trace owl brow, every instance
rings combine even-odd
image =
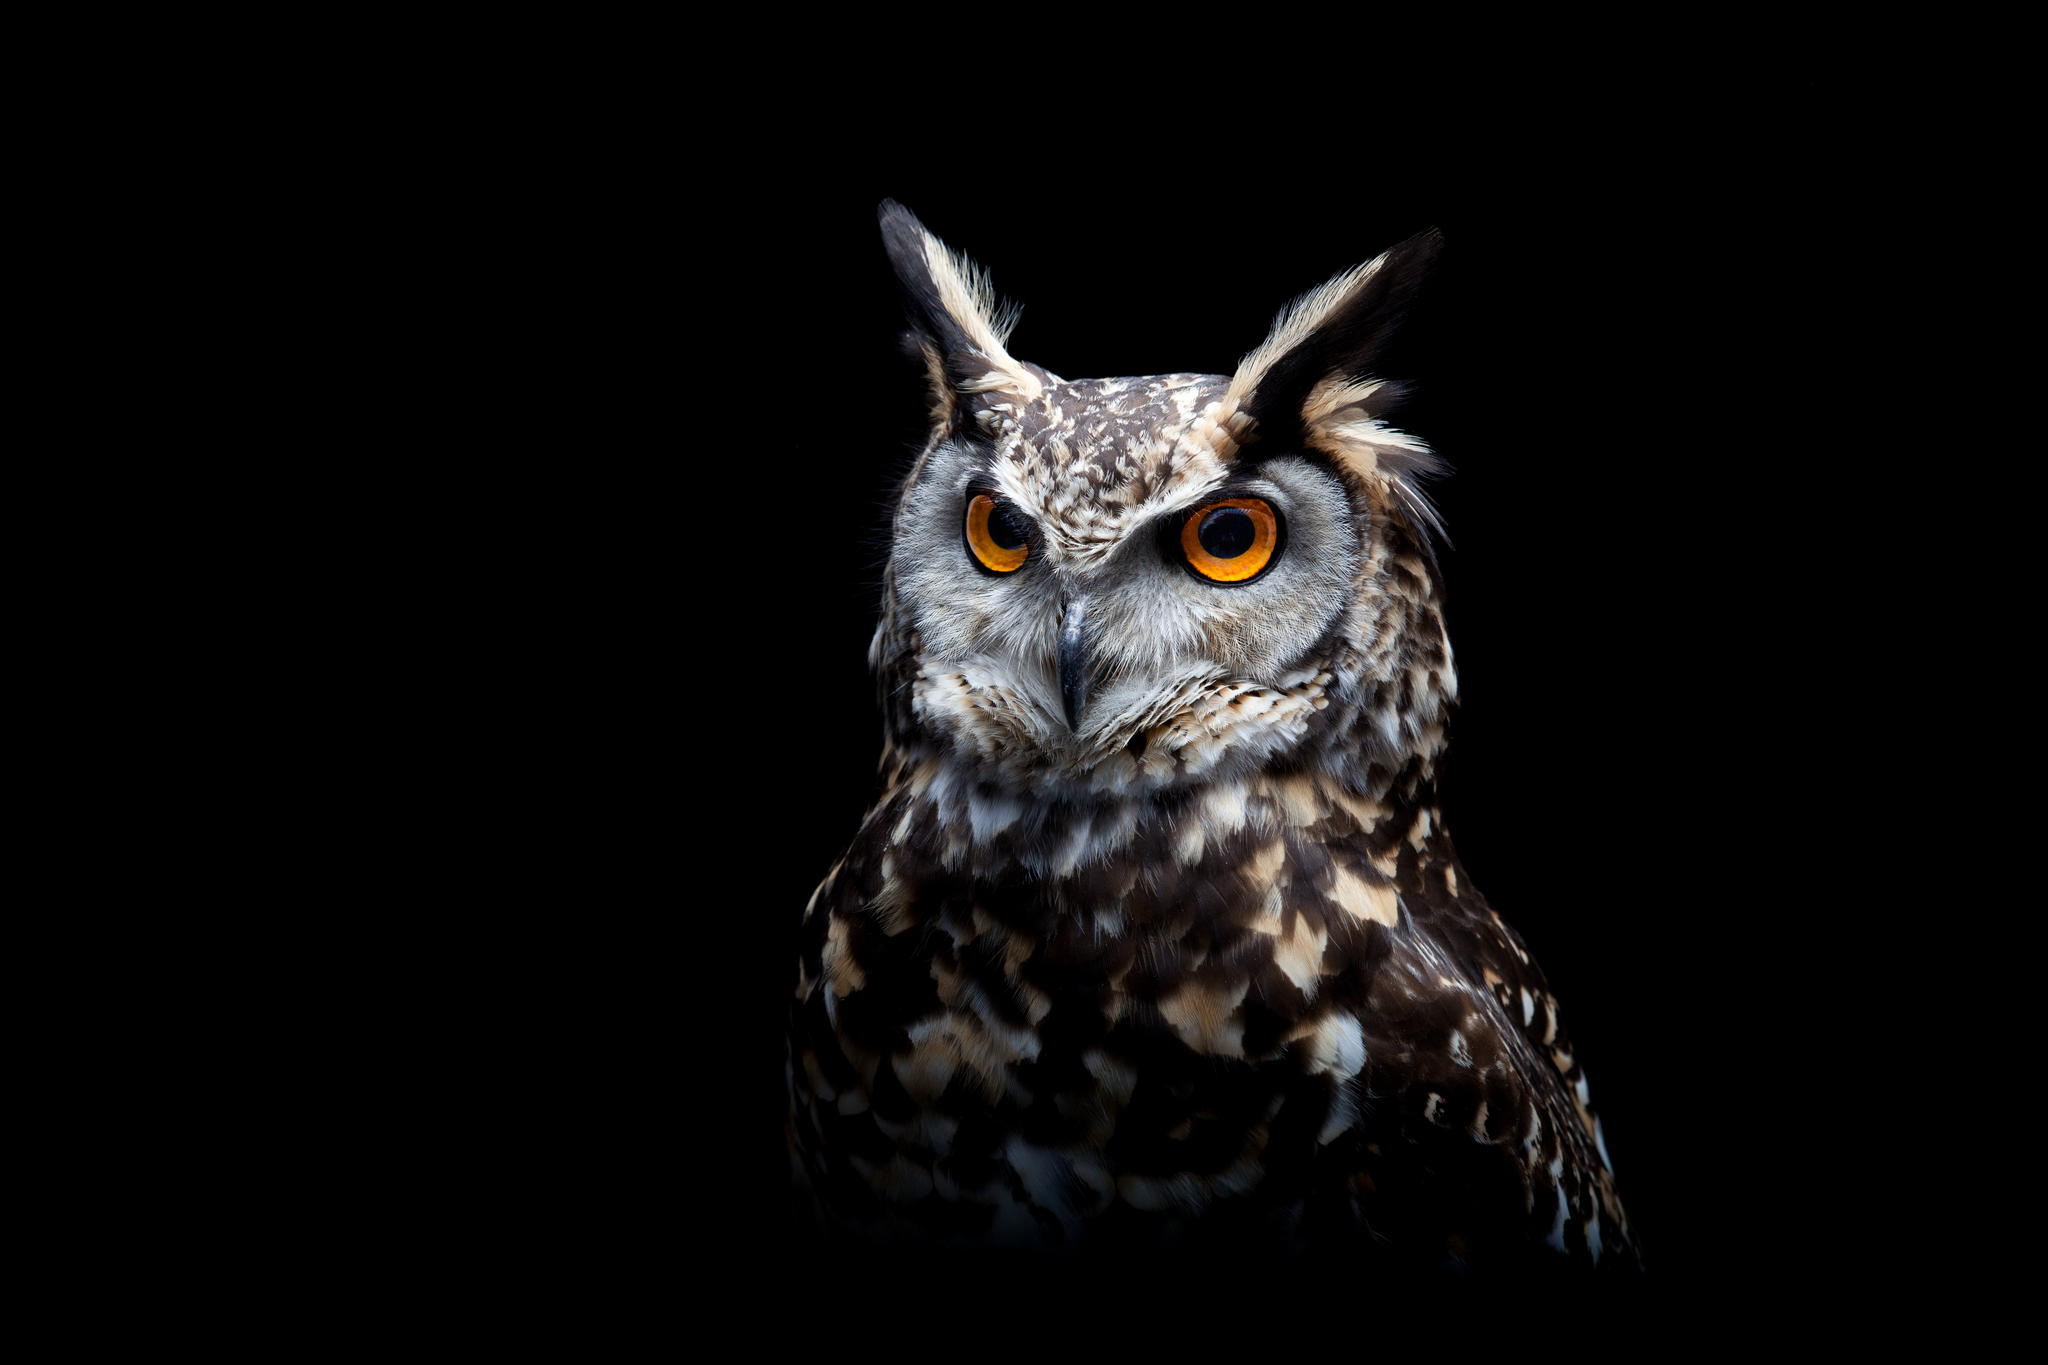
[[[985,495],[1011,506],[1021,515],[1035,524],[1038,519],[999,483],[990,469],[977,469],[970,473],[961,492],[962,499],[970,503],[977,495]]]
[[[1221,482],[1162,512],[1157,515],[1171,519],[1214,502],[1235,498],[1254,498],[1278,505],[1284,504],[1284,499],[1278,486],[1268,479],[1243,473],[1234,473],[1224,478]]]

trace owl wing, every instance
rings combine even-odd
[[[1457,1173],[1436,1182],[1469,1189],[1471,1237],[1517,1194],[1527,1220],[1514,1231],[1593,1262],[1634,1263],[1637,1253],[1619,1202],[1586,1082],[1545,979],[1519,938],[1470,887],[1457,894],[1426,895],[1404,887],[1408,917],[1392,934],[1372,992],[1375,1067],[1369,1070],[1368,1098],[1399,1109],[1401,1140],[1439,1169]],[[1455,1216],[1442,1235],[1461,1241]]]

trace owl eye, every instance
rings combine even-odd
[[[1231,498],[1204,505],[1191,513],[1181,528],[1180,547],[1190,569],[1207,581],[1229,584],[1247,583],[1265,571],[1276,557],[1282,530],[1278,513],[1269,503],[1255,498]]]
[[[989,572],[1003,574],[1014,572],[1023,565],[1028,555],[1029,520],[1013,505],[983,493],[974,496],[969,503],[966,516],[965,534],[968,546],[977,563]]]

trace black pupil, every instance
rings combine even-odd
[[[1213,511],[1203,518],[1197,533],[1199,542],[1210,555],[1220,560],[1227,560],[1239,557],[1251,549],[1257,539],[1257,528],[1253,518],[1242,508],[1222,508]]]
[[[1016,548],[1024,544],[1026,537],[1026,522],[1022,515],[1007,503],[997,503],[990,513],[987,524],[988,537],[996,547],[1007,550]]]

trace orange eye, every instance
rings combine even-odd
[[[979,564],[991,573],[1004,574],[1013,572],[1022,566],[1028,555],[1028,521],[1012,504],[997,501],[988,494],[976,494],[970,502],[967,511],[965,533],[969,549]]]
[[[1190,567],[1202,577],[1213,582],[1234,584],[1246,582],[1262,573],[1274,559],[1280,542],[1281,528],[1278,514],[1266,501],[1251,498],[1224,499],[1198,508],[1185,520],[1180,537],[1181,549]]]

